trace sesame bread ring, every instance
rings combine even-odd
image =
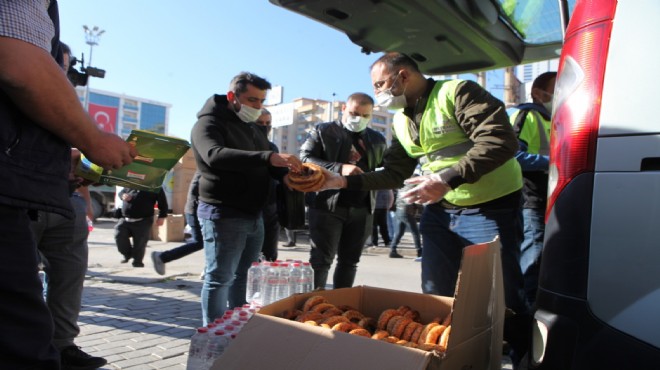
[[[303,322],[309,321],[313,321],[320,322],[323,318],[323,317],[320,313],[312,312],[307,312],[300,315],[296,318],[296,321]]]
[[[439,340],[438,345],[446,350],[446,349],[448,345],[448,340],[450,335],[451,329],[451,325],[446,327]]]
[[[302,311],[305,312],[310,311],[312,307],[318,304],[323,303],[327,303],[327,301],[325,297],[321,296],[312,296],[307,299],[303,305]]]
[[[444,351],[446,350],[439,345],[435,344],[422,343],[424,344],[419,344],[418,347],[421,350],[432,352],[430,351],[436,351],[442,353],[446,352]]]
[[[342,322],[349,322],[349,320],[343,316],[339,316],[333,316],[324,320],[322,323],[329,325],[331,328],[335,325]]]
[[[423,326],[422,324],[417,322],[411,321],[405,328],[405,329],[402,335],[401,334],[401,339],[409,341],[411,341],[414,331],[418,328]],[[420,332],[421,334],[421,329]]]
[[[419,325],[413,332],[410,338],[410,341],[417,343],[419,343],[419,339],[423,330],[425,327],[425,325],[421,324],[419,324]]]
[[[345,332],[347,333],[352,330],[358,328],[357,324],[353,323],[349,321],[350,322],[342,322],[338,323],[333,326],[332,325],[332,330]]]
[[[401,317],[394,325],[391,333],[392,335],[400,338],[403,339],[403,334],[408,324],[409,324],[413,321],[412,320],[401,316]]]
[[[335,305],[334,305],[330,303],[321,303],[314,306],[310,309],[310,312],[315,312],[323,314],[324,312],[325,311],[332,308],[336,308]]]
[[[375,331],[377,327],[377,321],[370,317],[365,317],[359,321],[358,324],[361,327],[371,332]]]
[[[396,309],[386,309],[381,313],[377,322],[377,328],[380,330],[385,330],[390,319],[399,313]]]
[[[358,322],[364,318],[364,315],[358,311],[356,310],[349,310],[345,312],[342,314],[349,319],[349,320],[357,323]]]
[[[397,323],[402,319],[403,319],[403,316],[397,315],[395,315],[389,320],[387,324],[386,329],[392,336],[393,334],[394,328]]]
[[[418,340],[418,344],[426,343],[427,342],[426,339],[428,332],[434,327],[440,325],[436,322],[432,322],[424,326],[424,328],[421,333]]]
[[[442,325],[440,325],[433,327],[427,334],[425,339],[425,343],[432,344],[438,344],[439,339],[441,334],[445,331],[446,327]]]
[[[292,189],[303,192],[314,192],[319,190],[325,181],[323,173],[320,166],[312,163],[303,163],[303,169],[299,172],[289,172],[287,176],[289,185]]]
[[[404,316],[406,312],[413,310],[410,307],[406,305],[403,305],[398,308],[397,307],[397,311],[400,313],[398,314]]]
[[[343,312],[339,309],[335,307],[333,307],[328,309],[327,309],[322,312],[322,316],[325,318],[327,318],[333,316],[342,315]]]
[[[409,318],[413,321],[420,322],[421,317],[420,316],[419,312],[415,310],[409,310],[411,311],[407,311],[404,315],[404,317]]]
[[[373,339],[375,339],[379,340],[385,338],[389,336],[389,334],[387,331],[383,330],[377,330],[371,337]]]
[[[350,331],[349,330],[349,334],[351,334],[361,336],[368,338],[371,338],[371,334],[370,333],[367,329],[362,328],[358,328]]]
[[[451,324],[451,322],[452,314],[450,313],[443,319],[441,324],[446,326],[450,326]]]

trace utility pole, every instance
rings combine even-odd
[[[83,30],[84,28],[86,42],[90,48],[89,57],[87,66],[90,67],[92,66],[92,57],[93,47],[97,45],[100,37],[105,31],[100,29],[97,25],[90,29],[87,25],[83,25]],[[86,85],[85,96],[85,108],[88,112],[89,108],[89,90],[90,92],[89,79]]]
[[[514,67],[506,67],[504,73],[504,90],[503,99],[506,107],[514,106],[522,103],[522,98],[520,95],[520,88],[521,84],[515,75]]]

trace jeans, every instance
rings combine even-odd
[[[38,276],[38,258],[36,244],[29,226],[31,222],[25,209],[0,205],[0,274],[0,331],[4,334],[0,335],[0,369],[58,369],[60,362],[59,354],[52,343],[53,333],[53,321],[42,295],[42,285]]]
[[[422,249],[421,240],[419,229],[414,215],[409,213],[404,209],[397,209],[395,216],[395,224],[397,225],[395,234],[394,239],[391,245],[391,250],[396,251],[397,247],[405,233],[407,227],[409,228],[413,237],[414,244],[417,251],[418,256],[421,256]]]
[[[387,222],[389,210],[376,208],[374,209],[372,230],[372,237],[371,239],[373,247],[378,245],[378,237],[379,231],[383,241],[386,248],[391,242],[390,233]]]
[[[531,307],[535,303],[538,285],[541,254],[543,247],[545,223],[544,222],[544,209],[531,209],[525,208],[523,211],[524,239],[521,245],[520,265],[524,281],[524,289],[527,300]]]
[[[54,321],[54,336],[53,343],[59,350],[74,344],[74,340],[80,331],[77,321],[79,316],[84,282],[88,263],[88,251],[87,238],[89,233],[86,218],[86,202],[82,197],[74,194],[70,197],[75,214],[75,219],[68,219],[55,213],[39,212],[39,219],[31,224],[39,251],[42,256],[48,281],[48,289],[46,295],[47,303]]]
[[[192,232],[191,241],[185,244],[167,251],[162,252],[160,256],[161,260],[166,263],[179,259],[195,252],[203,249],[203,240],[201,227],[197,218],[194,214],[185,213],[184,215],[186,222],[190,227]]]
[[[357,208],[337,207],[334,212],[321,209],[310,209],[309,216],[310,237],[313,242],[310,254],[310,262],[314,271],[314,288],[325,289],[328,273],[336,255],[337,259],[333,280],[333,288],[339,288],[352,287],[365,241],[372,230],[372,216],[366,207]]]
[[[453,296],[462,256],[463,248],[469,245],[492,241],[498,234],[502,245],[501,254],[506,306],[518,313],[527,313],[527,307],[524,298],[522,273],[519,266],[520,246],[522,235],[522,224],[520,207],[488,210],[449,211],[437,204],[425,207],[420,224],[423,245],[422,254],[422,289],[423,293],[447,296]]]
[[[206,325],[222,315],[226,309],[242,305],[246,303],[247,272],[252,263],[258,261],[263,242],[264,234],[263,221],[261,217],[253,219],[238,218],[200,219],[204,241],[204,245],[206,268],[201,295],[201,300],[203,319],[203,324]]]

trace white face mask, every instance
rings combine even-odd
[[[550,101],[542,103],[542,104],[545,108],[549,114],[552,114],[553,104],[553,100],[550,100]]]
[[[376,103],[379,106],[394,110],[406,108],[407,107],[407,103],[405,95],[405,87],[404,92],[400,95],[394,96],[391,91],[398,77],[398,74],[390,88],[377,94],[375,97]]]
[[[237,113],[236,111],[237,116],[244,122],[253,122],[257,120],[261,115],[262,111],[261,109],[257,109],[244,104],[241,104],[240,109]]]
[[[355,132],[360,132],[366,129],[367,125],[371,121],[371,117],[366,118],[359,116],[353,116],[349,114],[343,121],[343,126],[350,131]]]

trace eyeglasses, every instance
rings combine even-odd
[[[388,77],[382,80],[376,81],[373,85],[375,91],[380,91],[383,87],[385,83],[393,78],[398,77],[398,74],[394,75],[391,75]]]

